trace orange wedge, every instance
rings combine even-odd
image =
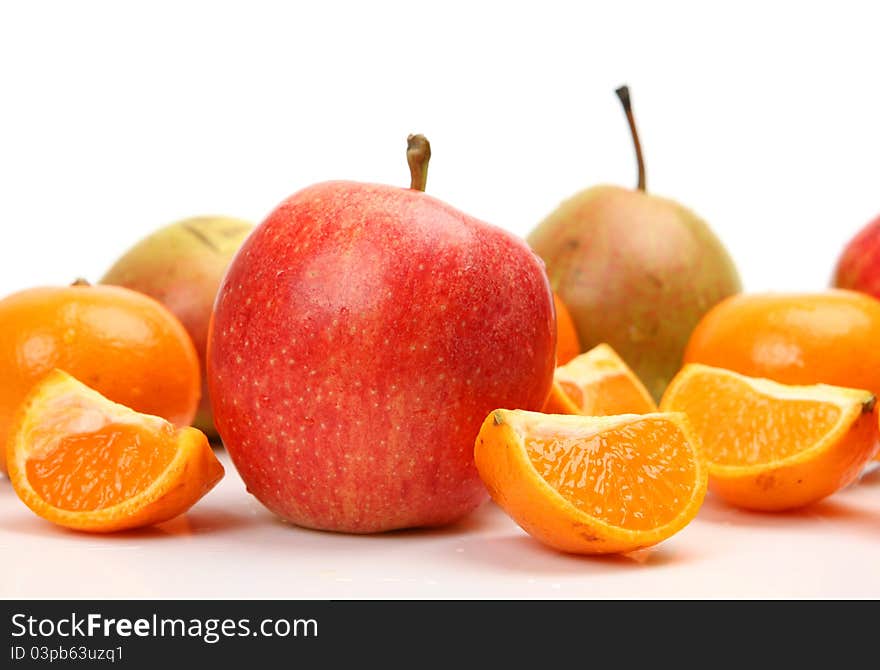
[[[552,547],[567,552],[593,554],[628,552],[660,543],[684,527],[696,514],[706,494],[707,472],[684,415],[659,413],[602,417],[550,415],[519,410],[495,410],[486,419],[475,443],[475,460],[479,472],[493,499],[531,536]]]
[[[632,413],[641,414],[658,411],[655,402],[639,379],[613,349],[608,344],[600,344],[589,351],[576,357],[566,364],[556,368],[552,390],[543,410],[548,413],[600,416]]]
[[[698,364],[688,364],[673,380],[663,396],[661,406],[664,410],[685,412],[700,439],[709,465],[710,489],[732,504],[753,510],[774,511],[801,507],[819,500],[852,482],[877,450],[878,419],[874,412],[875,398],[872,392],[825,385],[791,386]]]
[[[140,413],[112,402],[64,372],[56,370],[47,375],[30,391],[13,422],[6,453],[10,480],[20,499],[38,515],[61,526],[83,531],[108,532],[161,523],[186,511],[222,478],[224,471],[203,433],[190,427],[178,429],[164,419]]]

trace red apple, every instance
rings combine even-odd
[[[484,417],[495,408],[540,409],[549,391],[554,368],[555,326],[552,295],[542,264],[523,241],[423,193],[429,148],[422,136],[411,136],[407,153],[413,175],[412,189],[341,181],[313,185],[286,199],[249,237],[234,260],[220,288],[209,338],[208,373],[216,426],[249,491],[275,513],[296,524],[317,529],[362,533],[452,523],[478,506],[487,497],[473,461],[474,442]]]
[[[880,299],[880,215],[859,231],[855,237],[848,243],[839,259],[834,273],[833,286],[861,291]]]

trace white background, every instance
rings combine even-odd
[[[0,295],[33,285],[67,283],[79,275],[95,281],[123,250],[156,227],[192,214],[221,213],[259,221],[284,197],[315,181],[340,178],[406,184],[405,136],[415,130],[429,135],[434,151],[427,190],[462,210],[523,235],[562,199],[596,182],[635,184],[635,164],[626,124],[613,90],[622,82],[630,85],[647,161],[649,190],[678,199],[706,217],[732,252],[748,289],[817,289],[825,286],[843,242],[880,211],[880,89],[878,85],[877,12],[870,3],[749,3],[549,2],[532,3],[418,2],[4,2],[0,17]],[[156,543],[149,533],[110,541],[59,533],[28,514],[3,490],[1,547],[16,579],[0,586],[0,594],[32,597],[41,583],[50,595],[229,595],[390,596],[839,595],[878,594],[878,485],[846,494],[862,513],[837,502],[791,521],[737,514],[715,504],[646,564],[656,569],[633,576],[613,562],[577,562],[541,549],[490,508],[483,508],[465,534],[441,533],[366,540],[301,532],[277,526],[245,494],[233,474],[192,513],[192,527],[175,527],[186,539]],[[235,582],[236,566],[260,556],[261,582]],[[67,569],[47,580],[38,557],[62,556]],[[215,561],[225,581],[217,585],[197,566]],[[273,568],[289,576],[281,589]],[[257,516],[261,522],[251,532],[245,520]]]
[[[678,199],[705,217],[732,251],[748,289],[814,289],[826,285],[838,252],[849,236],[880,211],[880,93],[877,42],[878,11],[868,2],[800,3],[614,2],[277,2],[3,2],[0,11],[0,217],[6,236],[0,246],[0,295],[29,285],[67,282],[80,275],[94,280],[136,239],[162,224],[197,213],[223,213],[260,221],[283,197],[318,180],[343,179],[409,184],[403,149],[408,132],[425,132],[435,149],[427,189],[462,210],[523,235],[562,199],[597,182],[635,184],[635,166],[627,127],[613,88],[629,83],[645,149],[649,190]]]

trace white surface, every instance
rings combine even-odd
[[[570,193],[598,182],[634,184],[635,168],[628,130],[612,89],[629,82],[646,155],[649,190],[677,198],[704,216],[729,246],[749,289],[817,289],[825,285],[843,242],[880,210],[876,156],[880,147],[880,89],[876,84],[878,7],[872,3],[740,3],[727,9],[705,2],[434,3],[100,2],[0,2],[0,217],[5,235],[0,247],[0,295],[33,285],[69,283],[77,275],[96,280],[124,249],[156,227],[189,215],[216,212],[260,220],[285,196],[315,181],[340,178],[406,184],[405,135],[424,131],[434,144],[428,191],[466,211],[522,235]],[[109,538],[81,536],[55,529],[29,513],[0,481],[0,597],[314,597],[880,596],[880,474],[808,512],[784,516],[743,515],[709,500],[695,523],[657,550],[640,557],[593,560],[557,555],[533,542],[490,505],[454,529],[360,538],[314,533],[283,526],[246,495],[233,471],[189,516],[158,529]]]
[[[0,598],[292,598],[329,599],[356,598],[699,598],[880,597],[880,469],[874,469],[857,485],[806,511],[781,516],[738,512],[709,497],[694,522],[665,543],[634,556],[590,558],[560,554],[533,541],[490,502],[456,526],[441,530],[408,531],[374,536],[350,536],[304,530],[280,522],[249,496],[224,454],[228,476],[186,516],[155,528],[105,537],[85,535],[59,529],[32,514],[15,496],[7,481],[0,482]]]

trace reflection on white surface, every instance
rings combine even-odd
[[[858,484],[807,510],[785,516],[738,512],[709,497],[694,523],[659,547],[627,556],[590,558],[559,554],[533,541],[491,503],[455,526],[443,529],[406,531],[374,536],[350,536],[299,529],[277,520],[248,495],[224,453],[227,478],[187,515],[153,528],[107,536],[87,535],[61,529],[33,515],[15,496],[7,480],[0,480],[0,564],[5,568],[0,590],[1,598],[505,598],[880,597],[880,469],[875,466]]]

